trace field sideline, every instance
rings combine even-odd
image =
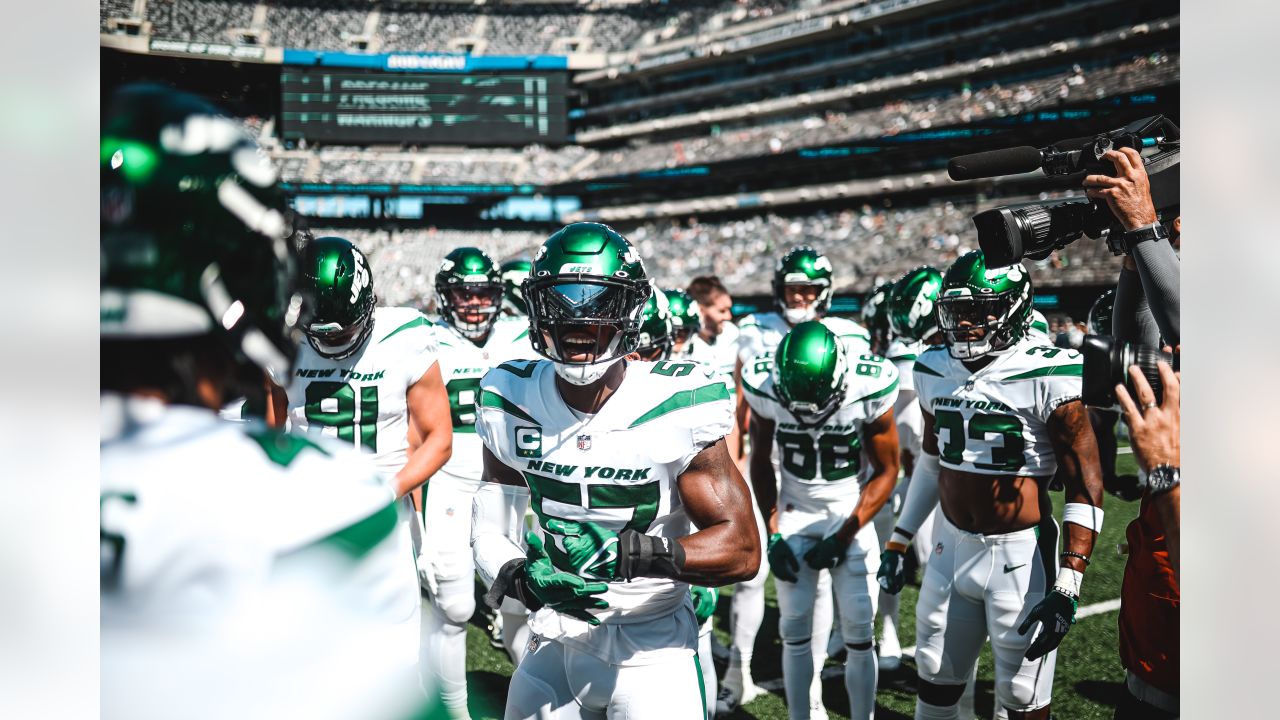
[[[1138,503],[1127,503],[1107,494],[1104,503],[1106,521],[1082,588],[1081,607],[1098,605],[1089,616],[1079,619],[1059,649],[1054,688],[1054,716],[1085,720],[1111,719],[1115,703],[1123,691],[1123,670],[1118,659],[1117,613],[1102,602],[1118,600],[1125,558],[1117,553],[1117,546],[1125,541],[1125,527],[1137,515]],[[514,669],[505,654],[491,648],[483,631],[473,625],[468,630],[468,679],[471,715],[477,720],[501,718],[508,678]],[[896,720],[913,718],[915,669],[909,658],[897,674],[881,674],[876,717]],[[780,678],[780,641],[777,634],[777,610],[772,577],[767,586],[765,619],[757,643],[752,669],[758,683]],[[780,686],[748,704],[732,715],[732,719],[786,720],[787,716]],[[976,707],[979,717],[990,718],[993,706],[992,662],[988,648],[979,661]],[[847,718],[848,706],[841,674],[824,680],[824,702],[832,718]],[[914,646],[914,610],[919,588],[908,584],[902,594],[901,614],[911,621],[900,623],[902,646]],[[717,611],[715,632],[721,642],[727,644],[731,588],[723,591]],[[1132,456],[1123,447],[1117,461],[1117,473],[1136,472]],[[1062,493],[1052,493],[1056,517],[1061,517]],[[722,676],[724,668],[717,662],[717,671]]]

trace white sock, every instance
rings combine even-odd
[[[830,571],[822,570],[815,588],[815,602],[813,614],[812,637],[818,640],[813,644],[814,664],[814,672],[811,689],[810,699],[814,704],[821,703],[822,691],[820,673],[827,657],[825,642],[831,635],[834,622],[834,606]]]
[[[764,617],[765,607],[765,589],[762,580],[736,584],[731,604],[732,639],[729,670],[735,682],[730,682],[730,674],[726,673],[725,684],[740,692],[747,683],[751,683],[751,664],[756,638]]]
[[[914,716],[915,720],[960,720],[959,708],[955,705],[943,707],[934,706],[917,699]]]
[[[973,720],[976,716],[974,705],[976,689],[976,663],[973,671],[965,685],[965,688],[960,700],[956,703],[959,710],[959,716],[965,720]],[[997,700],[996,705],[1000,705]]]
[[[898,625],[900,600],[899,596],[890,594],[880,590],[879,595],[879,613],[882,620],[881,637],[880,643],[881,647],[881,655],[901,655],[901,648],[897,631]]]
[[[530,635],[530,631],[527,624],[528,618],[528,612],[512,613],[502,612],[503,630],[502,637],[505,648],[514,665],[518,666],[526,651]]]
[[[871,720],[875,713],[875,699],[878,676],[878,665],[873,648],[862,649],[849,649],[845,667],[845,682],[850,704],[850,720]]]
[[[782,647],[782,666],[786,702],[791,720],[808,720],[811,697],[812,685],[815,678],[815,666],[811,640],[807,640],[792,644],[784,641]]]
[[[717,680],[712,656],[711,643],[712,634],[708,634],[699,636],[698,655],[698,662],[703,678],[704,697],[705,707],[707,711],[707,720],[714,718],[717,695]]]
[[[433,621],[435,626],[424,644],[428,664],[436,678],[443,703],[453,718],[468,717],[466,674],[466,630],[465,626]]]

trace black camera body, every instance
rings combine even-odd
[[[1179,355],[1141,344],[1120,343],[1110,336],[1086,335],[1080,349],[1083,357],[1082,398],[1086,405],[1101,409],[1116,409],[1117,401],[1115,394],[1115,385],[1123,385],[1136,402],[1137,395],[1128,371],[1131,365],[1137,365],[1154,392],[1156,404],[1163,402],[1163,384],[1156,364],[1162,360],[1170,364],[1175,371],[1179,370]]]
[[[1118,129],[1089,138],[1065,140],[1041,149],[1023,147],[952,158],[948,169],[953,179],[997,176],[1042,169],[1047,176],[1070,177],[1077,186],[1086,174],[1115,175],[1114,165],[1102,156],[1109,150],[1130,147],[1141,152],[1149,178],[1153,202],[1162,221],[1169,222],[1176,216],[1180,195],[1179,168],[1180,130],[1164,116],[1158,115],[1139,120]],[[973,219],[988,267],[1006,266],[1020,261],[1023,257],[1038,260],[1086,235],[1092,238],[1105,237],[1113,254],[1122,255],[1128,250],[1119,239],[1125,231],[1105,203],[1081,198],[1047,203],[1026,203],[995,208],[976,214]]]

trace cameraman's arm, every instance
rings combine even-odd
[[[1117,338],[1124,338],[1123,332],[1135,330],[1135,326],[1126,324],[1133,318],[1138,318],[1134,339],[1155,346],[1160,344],[1158,340],[1152,342],[1150,329],[1142,326],[1154,320],[1166,343],[1178,345],[1180,336],[1179,259],[1171,244],[1165,241],[1148,241],[1136,245],[1126,259],[1117,291],[1115,318]],[[1116,170],[1116,176],[1090,175],[1085,178],[1084,185],[1090,198],[1105,200],[1113,213],[1127,232],[1157,222],[1157,215],[1151,197],[1149,180],[1140,155],[1133,148],[1123,148],[1119,151],[1109,151],[1103,156],[1112,161]],[[1149,308],[1144,309],[1143,295],[1149,299]]]
[[[1113,325],[1112,334],[1119,341],[1156,347],[1160,346],[1160,329],[1151,311],[1137,270],[1129,266],[1133,264],[1132,258],[1125,256],[1125,266],[1121,271],[1117,287],[1112,320]]]

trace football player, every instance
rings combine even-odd
[[[440,675],[439,684],[447,707],[459,718],[467,713],[466,658],[466,626],[476,609],[474,583],[475,569],[470,546],[473,495],[482,482],[482,445],[475,431],[476,397],[484,374],[504,361],[534,356],[528,340],[529,326],[524,317],[499,317],[505,288],[497,266],[487,254],[473,246],[453,249],[442,261],[433,281],[441,322],[435,327],[439,369],[448,399],[453,439],[452,456],[426,488],[422,509],[424,536],[418,567],[432,607],[433,622],[423,623],[424,664]],[[502,644],[517,665],[527,642],[526,610],[512,599],[501,608]]]
[[[903,587],[902,559],[912,535],[940,499],[942,513],[936,517],[934,554],[926,567],[917,610],[918,719],[958,718],[958,701],[984,642],[990,636],[994,656],[996,700],[1012,718],[1049,718],[1055,650],[1074,622],[1082,578],[1102,522],[1102,484],[1096,442],[1081,400],[1081,354],[1049,345],[1029,336],[1032,284],[1022,264],[988,269],[980,251],[960,257],[945,274],[936,312],[946,345],[923,351],[912,372],[923,418],[923,442],[904,508],[881,559],[882,584],[892,593]],[[1041,523],[1047,504],[1047,484],[1056,472],[1065,482],[1067,502],[1063,517],[1067,537],[1059,568],[1056,532],[1053,522]]]
[[[893,527],[894,516],[900,509],[907,492],[915,460],[920,453],[922,419],[913,384],[912,368],[919,354],[929,346],[942,344],[943,340],[937,326],[935,305],[942,283],[942,273],[933,268],[925,266],[908,271],[892,286],[883,304],[891,338],[884,353],[898,371],[899,389],[894,409],[900,448],[903,479],[894,490],[894,497],[889,512],[883,510],[876,517],[876,530],[882,541],[888,538]],[[880,597],[880,614],[884,618],[878,650],[880,670],[895,671],[901,665],[901,648],[897,633],[899,600],[896,594],[884,593]],[[917,534],[916,557],[920,567],[926,565],[932,546],[932,515],[925,520]]]
[[[104,717],[167,718],[181,705],[185,718],[266,718],[299,713],[316,718],[339,718],[360,706],[370,717],[393,718],[383,703],[399,692],[417,693],[411,671],[416,648],[398,633],[405,593],[412,597],[411,572],[393,535],[398,518],[393,493],[369,460],[332,441],[272,430],[259,421],[224,423],[217,411],[231,397],[289,374],[310,309],[299,287],[297,256],[273,167],[239,125],[200,98],[157,86],[133,85],[115,92],[101,128],[101,485],[100,489],[102,709]],[[306,693],[274,663],[305,672],[345,671],[344,683]],[[323,617],[333,633],[317,644],[315,626],[297,623]],[[245,638],[264,627],[272,629],[246,644]]]
[[[673,322],[667,294],[656,287],[652,287],[652,292],[642,309],[640,317],[640,328],[635,351],[636,359],[652,362],[662,360],[668,360],[672,357],[674,344]]]
[[[691,281],[686,291],[696,304],[699,316],[697,332],[687,341],[686,358],[714,368],[718,376],[725,381],[735,405],[735,429],[727,439],[730,453],[741,469],[745,462],[740,439],[746,431],[745,406],[737,406],[737,386],[734,380],[734,371],[737,360],[737,339],[740,333],[732,320],[732,298],[720,280],[714,276],[698,276]]]
[[[664,291],[668,300],[673,329],[673,356],[682,359],[689,358],[692,347],[690,340],[697,335],[700,329],[701,315],[695,300],[686,292],[678,289]]]
[[[552,235],[537,253],[532,276],[525,283],[533,346],[546,360],[504,363],[483,378],[478,404],[477,430],[485,446],[485,486],[477,494],[473,549],[492,606],[502,596],[518,597],[532,609],[530,648],[510,681],[505,718],[658,717],[682,715],[703,703],[697,648],[698,626],[687,586],[717,586],[750,577],[758,571],[760,548],[751,517],[751,495],[724,446],[734,416],[724,384],[694,363],[627,361],[638,340],[640,312],[652,289],[632,244],[610,227],[593,223],[572,223]],[[529,533],[527,552],[511,540],[510,523],[485,523],[480,519],[511,515],[489,511],[487,505],[509,506],[527,490],[543,536]]]
[[[870,335],[857,323],[842,318],[826,316],[833,296],[833,271],[829,259],[809,246],[796,246],[778,261],[772,281],[775,312],[748,315],[741,321],[735,376],[735,383],[741,387],[743,373],[767,370],[772,351],[791,328],[802,322],[819,319],[846,344],[846,351],[855,356],[868,352]],[[755,640],[764,615],[764,585],[768,569],[767,559],[760,575],[736,587],[732,602],[732,642],[729,665],[717,704],[717,714],[728,713],[761,693],[751,680],[750,669]],[[820,576],[813,626],[817,637],[828,638],[833,625],[830,575],[824,572]],[[737,399],[740,417],[749,419],[749,406],[740,391]],[[815,662],[820,665],[826,650],[825,644],[814,644]],[[821,703],[820,679],[815,675],[814,689],[815,707]],[[764,520],[759,518],[762,543],[764,538]],[[761,362],[759,370],[750,363]]]
[[[502,310],[505,315],[524,317],[528,314],[522,287],[523,280],[529,276],[532,266],[530,261],[522,259],[515,259],[502,263],[499,270],[504,290],[503,295]]]
[[[812,624],[819,570],[830,569],[847,653],[845,680],[852,718],[870,719],[874,715],[877,666],[872,646],[877,587],[873,578],[878,567],[879,543],[872,519],[889,498],[898,473],[898,444],[893,414],[898,381],[894,366],[879,356],[864,353],[851,362],[839,338],[821,323],[812,321],[799,324],[783,338],[774,355],[771,373],[751,372],[744,375],[744,390],[751,407],[751,478],[769,531],[768,552],[776,581],[783,646],[783,675],[790,718],[808,720],[812,712],[810,691],[815,671]],[[781,492],[774,476],[771,451],[776,439],[781,457]],[[859,484],[864,453],[869,463],[865,488]]]

